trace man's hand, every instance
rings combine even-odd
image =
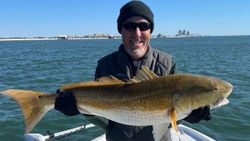
[[[210,112],[210,107],[208,106],[204,106],[206,107],[201,107],[197,109],[192,111],[190,115],[188,117],[184,118],[184,120],[190,123],[197,123],[201,121],[202,120],[206,120],[206,121],[211,119]]]
[[[75,96],[71,93],[73,92],[67,91],[63,91],[57,90],[56,94],[57,93],[59,94],[56,99],[55,101],[55,105],[54,108],[59,111],[63,113],[65,114],[63,115],[71,116],[78,115],[80,113],[77,108],[76,103]]]

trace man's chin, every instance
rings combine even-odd
[[[140,52],[132,52],[130,55],[132,58],[136,60],[142,57],[143,57],[144,54]]]

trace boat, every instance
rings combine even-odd
[[[175,141],[216,141],[216,140],[200,132],[185,125],[181,124],[179,124],[178,127],[179,131],[177,132],[172,128],[170,128],[170,129],[166,135],[166,138],[163,139],[163,138],[160,140]],[[37,133],[30,133],[25,135],[24,137],[25,141],[48,141],[52,139],[59,139],[62,137],[66,137],[70,138],[70,135],[83,130],[87,130],[89,128],[97,127],[96,126],[92,124],[88,124],[82,126],[70,129],[56,133],[51,134],[47,135],[44,136],[44,135]],[[106,141],[105,134],[103,134],[98,137],[90,141]]]

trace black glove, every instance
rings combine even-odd
[[[186,121],[190,123],[197,123],[201,121],[202,120],[206,120],[206,121],[211,119],[210,112],[210,107],[208,106],[204,106],[206,107],[201,107],[197,109],[192,111],[190,115],[183,119]]]
[[[67,91],[63,91],[57,90],[57,92],[55,93],[60,94],[56,97],[55,104],[54,108],[59,111],[63,113],[65,114],[63,115],[71,116],[78,115],[80,113],[77,108],[76,103],[75,96],[71,93],[73,92]]]

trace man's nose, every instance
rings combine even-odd
[[[134,31],[136,35],[140,36],[141,34],[140,28],[138,27],[136,27],[135,31]]]

